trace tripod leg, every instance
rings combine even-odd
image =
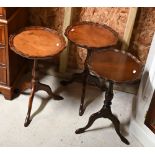
[[[122,142],[123,142],[128,145],[130,144],[128,140],[120,133],[120,123],[117,117],[115,116],[111,113],[111,114],[108,118],[111,120],[114,125],[115,130],[120,138]]]
[[[85,110],[84,106],[84,102],[86,91],[87,82],[88,78],[89,70],[87,69],[86,68],[84,77],[83,81],[82,90],[81,101],[79,111],[79,115],[82,116]]]
[[[56,100],[61,100],[64,98],[58,95],[54,94],[49,86],[39,82],[37,84],[37,91],[42,90],[46,91],[49,95],[50,96],[51,96]]]
[[[73,74],[71,79],[67,81],[68,80],[64,80],[60,82],[63,86],[65,86],[69,84],[70,84],[76,80],[81,78],[83,76],[83,72],[81,73],[77,73]]]
[[[77,134],[79,134],[85,132],[85,130],[89,128],[94,122],[95,120],[102,117],[102,114],[99,112],[101,111],[98,112],[91,115],[87,124],[85,127],[77,129],[75,132]]]
[[[30,123],[31,122],[30,117],[32,106],[32,104],[35,92],[35,86],[33,86],[31,94],[29,100],[28,110],[27,114],[24,125],[26,128]]]
[[[31,120],[30,121],[30,117],[32,106],[32,104],[35,92],[37,87],[38,77],[36,71],[38,70],[37,61],[35,58],[33,62],[32,75],[32,79],[31,83],[32,89],[31,94],[29,100],[28,110],[24,125],[26,127],[30,124]]]

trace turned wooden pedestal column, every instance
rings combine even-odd
[[[48,94],[56,100],[60,100],[63,99],[62,97],[57,95],[52,92],[51,88],[47,85],[41,83],[40,84],[38,75],[39,73],[38,69],[37,60],[50,58],[55,55],[60,53],[65,47],[65,39],[54,30],[43,27],[27,27],[16,34],[11,36],[9,41],[11,49],[15,52],[23,57],[34,60],[33,61],[32,75],[31,88],[32,90],[30,95],[28,107],[28,110],[24,125],[26,127],[30,124],[31,120],[30,116],[31,114],[32,104],[35,92],[42,90],[46,91]]]
[[[66,37],[73,43],[77,46],[87,49],[87,54],[86,59],[84,63],[84,70],[83,72],[78,74],[74,74],[70,80],[71,81],[62,81],[61,84],[66,85],[71,83],[75,81],[76,80],[82,79],[83,86],[82,87],[81,103],[80,104],[79,115],[82,116],[85,110],[84,102],[86,90],[86,87],[88,79],[91,79],[95,85],[101,89],[103,91],[105,91],[105,86],[104,84],[102,85],[99,79],[95,76],[91,74],[89,69],[88,64],[92,52],[95,51],[102,49],[107,49],[116,46],[118,41],[118,34],[111,28],[106,25],[101,25],[97,23],[89,22],[84,21],[74,25],[68,26],[65,32]]]

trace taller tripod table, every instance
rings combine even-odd
[[[87,55],[84,64],[84,70],[82,73],[78,73],[73,75],[70,81],[64,81],[60,82],[64,85],[66,85],[72,83],[74,80],[81,79],[82,77],[83,85],[79,113],[80,116],[83,115],[85,109],[84,104],[84,103],[86,88],[88,77],[89,76],[90,78],[95,80],[95,84],[103,90],[106,89],[100,85],[100,83],[99,79],[92,75],[90,73],[88,66],[89,59],[91,56],[92,51],[98,50],[101,49],[107,49],[116,45],[118,41],[118,34],[111,28],[106,25],[101,25],[97,23],[89,22],[84,21],[74,25],[68,26],[65,32],[66,37],[73,43],[78,46],[83,48],[87,49]]]
[[[89,65],[90,70],[95,74],[101,78],[102,78],[106,79],[109,83],[109,85],[105,93],[105,97],[104,104],[100,111],[97,112],[91,115],[88,122],[86,126],[77,130],[76,131],[77,134],[83,133],[87,129],[93,124],[96,119],[101,118],[107,118],[111,120],[117,133],[120,138],[125,144],[129,144],[128,140],[121,134],[120,129],[120,123],[117,117],[112,113],[111,108],[112,100],[114,95],[113,92],[113,83],[131,83],[140,79],[142,71],[142,67],[143,67],[140,61],[135,57],[129,53],[125,52],[126,51],[121,51],[114,49],[112,50],[108,50],[104,52],[96,52],[92,53],[91,59]]]
[[[50,58],[58,54],[65,48],[66,44],[64,38],[60,35],[54,30],[48,28],[36,26],[31,26],[33,27],[27,27],[20,31],[16,34],[10,36],[9,41],[10,46],[13,51],[23,57],[34,60],[33,61],[32,76],[31,87],[32,91],[29,100],[28,110],[24,126],[27,127],[30,123],[31,122],[30,115],[31,114],[32,104],[35,92],[42,90],[46,91],[49,95],[53,97],[54,99],[59,100],[63,99],[62,97],[55,94],[54,94],[49,86],[41,83],[39,82],[38,71],[37,61],[40,59],[45,59]]]

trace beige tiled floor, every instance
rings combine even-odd
[[[25,128],[23,125],[27,110],[27,105],[29,97],[28,92],[15,99],[11,101],[6,101],[1,94],[0,97],[0,146],[71,146],[96,146],[100,147],[117,146],[128,146],[121,142],[119,138],[115,132],[113,127],[110,121],[106,119],[98,119],[89,130],[89,131],[82,134],[77,135],[74,133],[76,129],[83,126],[87,123],[89,116],[93,113],[97,111],[102,107],[103,101],[104,93],[102,93],[96,88],[89,86],[88,85],[86,102],[90,103],[87,108],[84,115],[82,117],[78,116],[78,112],[80,100],[81,90],[81,84],[75,83],[67,87],[63,87],[59,85],[59,80],[51,76],[47,76],[42,79],[42,82],[49,84],[54,91],[61,94],[65,99],[61,101],[56,101],[52,99],[48,100],[48,96],[44,91],[37,92],[34,100],[32,112],[33,119],[29,127]],[[112,110],[119,118],[123,126],[127,131],[131,113],[132,107],[132,102],[134,95],[117,91],[114,91],[114,97],[113,101]],[[130,133],[124,132],[125,137],[130,141],[130,146],[142,146]]]

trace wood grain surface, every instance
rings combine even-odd
[[[12,42],[11,43],[14,48],[14,51],[23,56],[31,58],[39,58],[50,57],[57,54],[63,50],[65,46],[65,41],[63,37],[59,35],[58,34],[55,30],[49,29],[42,27],[31,27],[24,29],[24,30],[13,37],[11,38]]]
[[[140,62],[140,61],[130,54],[125,52],[125,51],[114,50],[111,50],[107,51],[93,52],[92,57],[91,55],[90,66],[91,70],[101,77],[105,78],[105,79],[120,83],[125,82],[131,82],[136,80],[140,78],[142,70],[142,66]]]
[[[118,38],[117,33],[114,31],[109,27],[108,26],[95,23],[91,22],[80,22],[80,23],[73,26],[69,26],[65,33],[68,38],[69,39],[76,44],[82,46],[82,47],[91,48],[102,48],[112,46],[117,44]]]

